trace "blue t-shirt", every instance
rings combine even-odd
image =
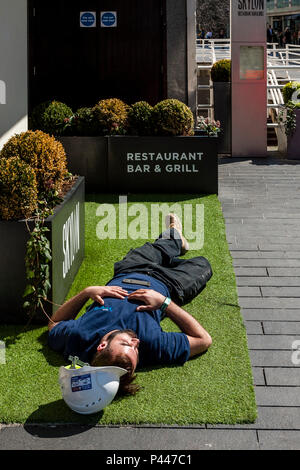
[[[161,316],[161,310],[138,312],[136,308],[141,302],[133,300],[105,297],[103,307],[95,301],[81,317],[75,320],[61,321],[49,332],[48,343],[53,350],[63,353],[65,359],[68,360],[69,355],[78,356],[80,360],[90,363],[100,341],[104,335],[113,330],[120,329],[132,329],[140,340],[139,351],[139,360],[138,367],[150,365],[184,364],[190,356],[190,348],[188,338],[184,333],[174,332],[164,332],[160,326]],[[166,286],[158,280],[142,273],[127,273],[116,276],[107,285],[121,286],[130,293],[141,288],[146,289],[152,289],[159,292],[165,296],[169,296],[169,292]],[[125,278],[148,281],[150,286],[135,284],[130,284],[122,282]]]

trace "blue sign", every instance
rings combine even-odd
[[[117,23],[117,13],[114,11],[109,11],[107,12],[101,12],[101,27],[116,27]]]
[[[96,13],[94,12],[81,12],[80,15],[80,26],[83,27],[95,27],[96,25]]]

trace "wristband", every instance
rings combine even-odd
[[[163,314],[170,303],[171,302],[171,298],[167,297],[166,297],[163,303],[160,308],[160,309]]]

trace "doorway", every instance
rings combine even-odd
[[[165,0],[44,0],[29,0],[29,112],[39,103],[53,99],[67,103],[74,111],[83,106],[92,106],[101,99],[112,97],[119,98],[130,104],[144,99],[153,105],[166,97],[166,55]],[[116,12],[116,26],[100,26],[100,14],[105,11]],[[85,16],[85,23],[80,21],[81,13],[89,11],[95,15],[96,22],[92,27],[89,14]]]

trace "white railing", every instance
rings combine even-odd
[[[300,81],[300,46],[289,44],[284,48],[278,48],[278,44],[274,43],[267,43],[267,50],[267,116],[271,115],[276,116],[280,107],[284,104],[283,98],[281,90],[286,83],[290,81]],[[218,60],[225,58],[230,59],[231,53],[230,39],[223,40],[219,39],[201,39],[197,41],[196,47],[198,71],[211,69],[212,65]],[[213,117],[213,104],[211,98],[209,104],[204,104],[198,103],[198,113],[206,109],[208,116]],[[208,85],[198,85],[198,90],[207,89],[211,97],[212,82]],[[276,121],[272,123],[268,123],[268,127],[277,127]]]
[[[230,39],[196,39],[196,51],[197,63],[205,63],[213,65],[217,61],[223,59],[229,59],[231,56],[231,44]]]

